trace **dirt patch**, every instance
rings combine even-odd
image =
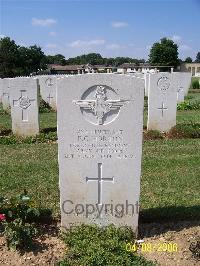
[[[200,221],[182,221],[184,222],[172,223],[166,223],[160,224],[156,223],[146,224],[142,224],[140,227],[140,231],[139,235],[142,240],[144,240],[143,249],[143,253],[140,246],[140,253],[144,255],[148,259],[156,262],[162,266],[193,266],[200,265],[200,261],[194,258],[192,253],[189,249],[191,243],[196,243],[197,240],[200,240]],[[177,251],[163,251],[165,248],[164,243],[169,243],[177,245]],[[147,251],[147,244],[149,244],[149,251]]]
[[[177,252],[158,251],[157,249],[151,252],[147,251],[142,252],[140,247],[139,253],[143,254],[148,259],[156,262],[162,266],[195,266],[200,265],[200,261],[192,257],[192,253],[189,249],[191,244],[200,238],[200,228],[199,221],[183,221],[185,222],[169,223],[156,223],[140,224],[139,233],[139,239],[142,239],[144,244],[150,244],[151,247],[157,247],[163,243],[173,243],[177,245]],[[54,265],[63,258],[66,248],[64,243],[59,238],[58,227],[48,227],[44,235],[38,238],[32,251],[25,251],[20,253],[15,251],[7,250],[6,243],[4,237],[0,237],[0,265],[22,266],[49,266]]]
[[[22,266],[20,265],[27,266],[43,266],[41,265],[49,266],[54,265],[61,260],[64,255],[66,247],[64,243],[59,239],[58,234],[58,229],[54,227],[50,227],[46,230],[45,234],[38,238],[34,244],[32,251],[25,251],[17,252],[19,251],[8,250],[5,239],[4,237],[0,237],[0,266],[8,265],[13,266]]]

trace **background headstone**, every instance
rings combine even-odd
[[[40,93],[42,98],[45,102],[49,104],[50,108],[51,106],[53,110],[56,110],[56,81],[57,77],[56,76],[52,76],[48,75],[50,76],[44,76],[38,77],[40,89]]]
[[[113,223],[116,225],[126,225],[130,226],[137,232],[138,220],[138,207],[140,191],[141,158],[142,150],[143,113],[144,95],[144,80],[131,76],[126,75],[104,74],[92,74],[88,75],[79,75],[57,79],[57,103],[58,135],[59,159],[59,172],[61,203],[61,225],[68,228],[72,225],[78,225],[82,223],[95,223],[99,225],[106,225]]]
[[[181,71],[182,76],[181,74],[183,82],[184,85],[182,86],[184,86],[185,96],[187,96],[191,83],[191,79],[192,77],[191,73],[185,72],[182,73]]]
[[[148,96],[148,115],[147,130],[158,130],[162,132],[166,132],[170,130],[174,126],[176,125],[177,93],[177,83],[173,74],[169,73],[162,72],[155,74],[150,76],[150,86]]]
[[[177,79],[178,84],[178,88],[177,101],[180,102],[184,101],[184,96],[187,96],[191,83],[191,77],[192,79],[191,73],[185,72],[173,72],[173,74]]]
[[[145,96],[148,96],[148,92],[150,84],[150,75],[152,74],[148,73],[146,73],[144,74],[145,86]]]
[[[33,136],[38,134],[39,132],[38,106],[38,83],[37,79],[29,78],[15,78],[10,81],[10,87],[11,91],[10,92],[11,114],[12,120],[12,128],[13,134],[21,136]]]
[[[2,102],[3,110],[8,111],[10,108],[10,80],[12,79],[6,78],[1,80],[2,88]]]

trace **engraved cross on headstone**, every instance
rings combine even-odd
[[[31,105],[34,100],[35,102],[35,99],[29,99],[29,96],[28,98],[26,90],[21,90],[21,95],[18,100],[13,100],[13,106],[16,106],[21,108],[22,112],[22,121],[28,121],[28,110],[27,110]]]
[[[47,96],[48,102],[48,104],[51,104],[51,99],[53,99],[53,98],[49,92],[48,98]]]
[[[102,163],[98,163],[98,178],[90,178],[86,177],[86,182],[91,181],[97,181],[98,183],[98,204],[102,204],[102,182],[104,181],[108,181],[112,182],[114,181],[114,177],[108,178],[103,178],[102,175]]]
[[[162,117],[163,117],[165,109],[166,110],[168,110],[168,108],[164,106],[164,103],[162,101],[162,107],[161,108],[157,108],[158,110],[162,110]]]

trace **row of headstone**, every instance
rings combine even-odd
[[[38,115],[38,96],[39,82],[42,96],[50,105],[53,94],[56,99],[58,134],[59,171],[61,206],[61,220],[62,226],[67,228],[84,223],[89,224],[94,223],[105,226],[113,222],[116,226],[129,225],[136,233],[138,225],[142,147],[143,115],[145,81],[143,77],[138,75],[91,74],[57,77],[19,78],[4,80],[3,85],[8,81],[9,103],[11,107],[12,125],[13,132],[18,135],[34,135],[39,132]],[[156,129],[162,131],[168,131],[176,122],[177,83],[175,75],[167,73],[157,73],[150,76],[150,86],[148,92],[148,129]]]
[[[56,110],[56,79],[64,75],[44,75],[42,76],[32,77],[38,79],[40,91],[41,98],[52,107],[53,110]],[[14,79],[14,84],[16,81],[16,85],[18,79],[29,78],[31,77],[18,77],[16,78],[8,78],[0,79],[0,103],[2,103],[4,111],[5,110],[9,110],[10,108],[10,88],[11,88],[10,84]]]
[[[42,99],[46,102],[51,106],[53,110],[56,110],[56,79],[63,75],[45,75],[41,76],[37,76],[38,80],[39,80],[40,92]],[[169,75],[173,75],[176,77],[177,85],[176,83],[177,89],[177,101],[178,103],[184,101],[184,96],[186,96],[191,82],[191,74],[186,72],[185,73],[179,72],[173,72],[173,73]],[[7,78],[5,79],[0,79],[0,101],[3,105],[3,109],[6,110],[10,107],[9,100],[9,80],[13,80],[8,78]],[[144,78],[145,84],[145,96],[148,96],[148,92],[150,88],[151,84],[151,80],[154,76],[155,75],[159,76],[160,73],[156,73],[152,74],[148,73],[143,74],[141,73],[134,73],[133,75],[137,77]],[[163,72],[162,75],[165,75],[165,72]]]
[[[26,136],[35,135],[39,133],[38,110],[38,86],[39,84],[41,97],[45,101],[55,110],[57,109],[56,97],[57,85],[57,79],[68,76],[59,75],[61,76],[49,76],[25,77],[20,77],[12,79],[0,79],[1,99],[4,110],[11,108],[12,124],[12,130],[14,134]],[[180,89],[179,94],[179,101],[181,96],[183,100],[186,93],[187,94],[190,82],[190,74],[184,75],[181,73],[160,73],[153,74],[128,74],[136,79],[140,79],[144,82],[145,92],[148,91],[148,116],[147,129],[150,130],[169,131],[176,123],[176,108],[178,88]],[[93,74],[83,76],[83,79],[92,79]],[[112,76],[111,74],[107,74],[108,78]],[[119,79],[123,77],[123,75],[119,75]],[[76,75],[78,77],[83,75]]]
[[[144,74],[145,86],[145,96],[147,96],[151,86],[151,79],[156,75],[158,78],[161,73],[164,77],[165,75],[165,74],[170,76],[170,80],[171,79],[175,80],[176,84],[177,92],[177,102],[179,103],[184,101],[184,97],[188,94],[188,92],[191,82],[191,73],[185,72],[173,72],[169,74],[169,73],[164,72],[160,72],[158,73],[152,73],[154,74],[146,73]]]

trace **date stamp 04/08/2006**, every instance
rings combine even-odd
[[[177,252],[178,250],[178,245],[175,243],[159,243],[155,244],[151,243],[140,243],[136,242],[134,243],[127,243],[126,246],[126,251],[131,252],[141,251],[142,252]]]

